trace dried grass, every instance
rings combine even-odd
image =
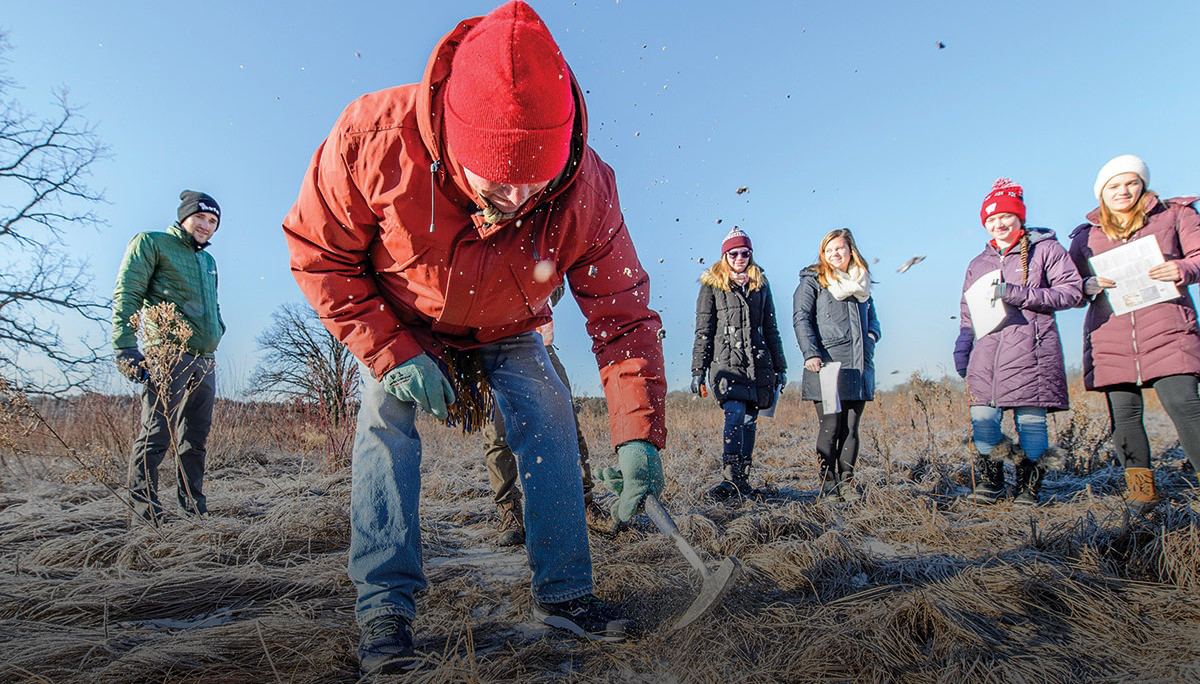
[[[1148,519],[1129,519],[1119,498],[1120,472],[1111,466],[1096,415],[1055,417],[1051,435],[1069,455],[1069,470],[1047,477],[1045,491],[1056,503],[1042,508],[976,507],[957,500],[971,481],[964,453],[965,400],[956,386],[917,379],[871,405],[864,419],[863,501],[850,507],[817,500],[812,409],[786,394],[776,419],[760,421],[757,481],[770,489],[765,499],[727,507],[708,504],[701,494],[715,480],[721,415],[711,404],[671,395],[666,499],[683,533],[711,558],[735,554],[747,570],[718,611],[678,633],[663,632],[695,597],[700,579],[644,518],[616,539],[592,536],[596,589],[634,613],[652,631],[637,641],[617,646],[576,641],[531,623],[526,558],[488,545],[495,528],[477,439],[421,420],[426,447],[422,530],[430,589],[418,598],[417,644],[425,665],[404,682],[1055,682],[1200,681],[1200,525],[1196,491],[1180,473],[1180,454],[1155,418],[1160,485],[1171,499]],[[211,517],[197,521],[173,516],[158,530],[128,525],[123,504],[101,485],[59,450],[7,452],[0,473],[0,682],[355,682],[353,589],[345,575],[350,481],[348,470],[327,472],[314,418],[291,406],[221,402],[208,481]],[[93,396],[48,412],[59,433],[120,464],[132,402]],[[607,418],[594,401],[585,401],[580,421],[598,463],[606,462]],[[1093,411],[1084,396],[1078,412]]]

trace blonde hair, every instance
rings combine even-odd
[[[834,267],[827,262],[824,255],[827,245],[834,239],[841,238],[845,241],[850,252],[851,263],[857,266],[865,273],[869,274],[869,266],[857,248],[850,229],[835,229],[827,234],[820,243],[817,262],[809,267],[817,272],[820,284],[824,287],[828,287],[833,281],[833,275]]]
[[[701,282],[727,291],[731,289],[733,284],[732,271],[723,253],[721,258],[701,275]],[[752,249],[749,259],[751,260],[745,272],[749,277],[747,288],[752,291],[762,288],[765,284],[766,280],[761,268],[754,263]]]
[[[1104,233],[1112,240],[1121,240],[1126,238],[1144,227],[1149,205],[1158,197],[1151,189],[1145,188],[1135,206],[1127,215],[1129,219],[1123,220],[1121,215],[1109,208],[1101,196],[1099,225]]]

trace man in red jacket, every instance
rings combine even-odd
[[[587,144],[587,120],[581,91],[546,26],[528,5],[514,0],[484,17],[464,20],[435,47],[422,82],[365,95],[349,105],[315,154],[284,228],[296,280],[330,331],[367,367],[354,449],[349,573],[356,586],[360,668],[367,673],[415,668],[410,624],[415,615],[414,593],[427,585],[421,565],[418,513],[421,444],[414,425],[417,405],[440,419],[468,422],[484,416],[491,396],[506,418],[507,438],[521,468],[535,614],[546,623],[592,639],[622,640],[632,624],[626,614],[592,596],[591,566],[570,398],[532,330],[551,319],[549,297],[565,277],[587,321],[610,410],[610,426],[621,472],[608,485],[619,494],[612,515],[623,522],[635,515],[647,493],[661,490],[665,384],[658,315],[648,308],[649,285],[621,215],[613,172]]]

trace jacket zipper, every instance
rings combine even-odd
[[[995,346],[995,350],[993,362],[993,368],[991,376],[991,388],[989,402],[989,406],[996,407],[997,403],[997,377],[999,366],[999,356],[1002,345],[1000,340]],[[1003,266],[1004,256],[1004,252],[998,249],[999,257],[999,263],[1000,281],[1004,282]],[[999,332],[1003,337],[1003,326]]]
[[[429,233],[434,232],[435,226],[435,218],[434,209],[437,179],[437,173],[440,168],[440,160],[435,160],[430,164],[431,183],[430,216]]]

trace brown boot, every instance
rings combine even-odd
[[[496,545],[504,547],[521,545],[525,543],[525,531],[522,506],[519,500],[511,503],[498,505],[499,521],[499,527],[500,533],[496,540]]]
[[[1127,487],[1125,494],[1130,511],[1138,515],[1144,515],[1150,512],[1159,502],[1154,483],[1153,471],[1148,468],[1128,467],[1124,470]]]

